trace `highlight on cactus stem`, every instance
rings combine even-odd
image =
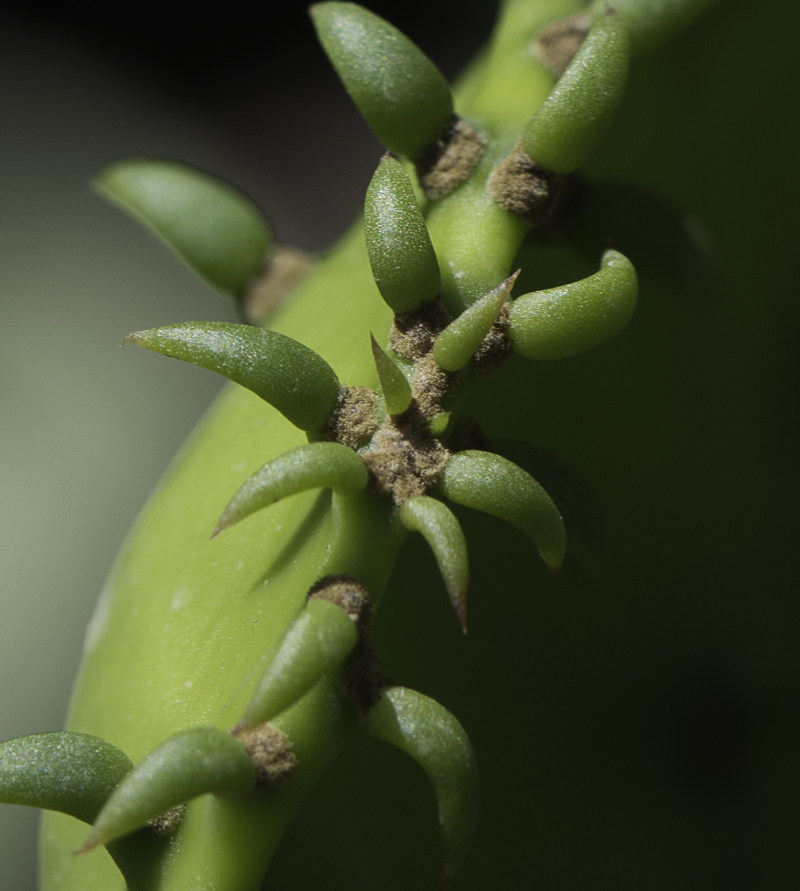
[[[99,880],[84,881],[94,848],[107,845],[127,877],[142,868],[148,876],[130,889],[213,888],[217,891],[258,891],[276,846],[313,784],[358,730],[397,746],[418,761],[434,789],[441,837],[440,885],[449,887],[476,827],[478,788],[476,758],[465,729],[441,704],[387,680],[369,630],[404,537],[418,531],[431,548],[460,625],[466,632],[469,571],[465,533],[445,501],[487,513],[522,531],[554,574],[572,557],[592,579],[602,571],[609,543],[608,523],[596,496],[575,471],[532,443],[488,439],[469,412],[474,383],[505,364],[569,357],[607,343],[633,316],[638,294],[635,251],[604,250],[598,272],[581,280],[511,298],[529,236],[558,211],[555,234],[597,257],[597,240],[640,229],[600,186],[584,204],[559,206],[564,184],[593,153],[620,103],[627,75],[630,31],[634,49],[708,4],[624,0],[616,13],[595,2],[573,20],[576,3],[558,0],[529,21],[517,0],[508,0],[498,33],[504,53],[489,53],[470,74],[471,86],[453,94],[434,62],[393,26],[355,3],[326,2],[311,7],[317,33],[345,87],[378,137],[405,162],[384,154],[366,192],[363,221],[302,280],[271,331],[251,324],[192,321],[132,333],[125,340],[218,373],[233,382],[141,521],[98,612],[68,723],[82,731],[100,729],[119,746],[83,732],[38,735],[0,744],[0,801],[60,810],[95,824],[76,859],[71,829],[52,826],[44,838],[47,861],[71,873],[70,891],[109,891]],[[137,159],[113,165],[98,177],[99,190],[143,221],[207,282],[241,300],[274,250],[270,226],[247,197],[204,173],[171,162]],[[643,217],[660,215],[692,270],[703,263],[681,217],[654,199],[642,199]],[[565,35],[564,72],[558,81],[530,49],[546,28]],[[523,411],[529,398],[511,372],[500,385]],[[304,329],[316,350],[299,342]]]

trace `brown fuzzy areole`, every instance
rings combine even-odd
[[[250,282],[241,298],[242,310],[246,320],[253,325],[262,325],[266,320],[290,294],[312,267],[314,260],[311,254],[296,248],[277,246],[270,254],[261,273]]]
[[[345,611],[355,623],[361,635],[367,634],[372,615],[372,604],[368,591],[357,579],[346,575],[328,575],[318,580],[308,591],[307,600],[324,599],[334,603]]]
[[[454,115],[436,142],[413,160],[415,164],[419,183],[428,198],[434,200],[444,197],[469,177],[479,162],[487,145],[487,139],[462,119]]]
[[[487,375],[497,370],[513,353],[513,345],[508,334],[509,323],[508,319],[510,304],[506,303],[502,308],[496,320],[476,351],[474,369],[476,374]]]
[[[356,449],[368,442],[379,425],[379,419],[377,411],[378,395],[370,388],[356,386],[352,387],[343,385],[340,389],[335,407],[329,419],[324,432],[327,437],[352,449]]]
[[[399,357],[411,360],[419,359],[429,353],[437,336],[452,321],[452,317],[445,307],[440,298],[436,298],[415,313],[405,315],[397,314],[389,334],[389,346]]]
[[[506,158],[494,167],[488,179],[486,188],[493,200],[507,211],[522,218],[533,227],[539,227],[547,221],[555,209],[561,189],[562,177],[557,174],[545,170],[525,153],[520,139]]]
[[[255,791],[281,787],[287,784],[295,772],[297,762],[288,737],[277,726],[268,722],[251,729],[235,729],[230,732],[242,742],[256,769],[257,780]]]
[[[558,78],[564,73],[590,30],[592,24],[591,17],[583,12],[552,23],[541,30],[531,44],[531,52]]]
[[[180,804],[147,822],[147,827],[159,835],[171,835],[177,828],[184,816],[186,809],[186,804]]]

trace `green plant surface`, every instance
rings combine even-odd
[[[504,629],[502,619],[508,616],[501,597],[512,590],[515,597],[528,597],[530,592],[516,590],[508,580],[532,575],[539,582],[539,592],[546,592],[546,600],[543,606],[515,606],[515,623],[525,625],[524,618],[541,620],[544,618],[551,631],[554,623],[562,641],[576,634],[578,639],[570,646],[573,653],[579,645],[585,646],[592,655],[603,655],[608,661],[599,671],[604,678],[618,681],[624,686],[631,663],[652,668],[655,663],[653,658],[649,660],[645,649],[653,644],[653,637],[639,646],[631,645],[630,650],[622,654],[613,654],[609,643],[598,643],[595,635],[604,632],[612,639],[615,616],[604,614],[603,609],[608,610],[609,603],[615,603],[620,608],[636,611],[635,579],[643,577],[642,572],[646,565],[643,557],[638,558],[629,542],[624,553],[630,564],[621,577],[629,580],[630,588],[623,588],[621,608],[620,600],[613,597],[616,589],[610,583],[602,585],[595,596],[600,603],[581,603],[582,615],[576,616],[577,607],[573,598],[578,589],[568,578],[566,592],[563,582],[560,589],[551,588],[544,574],[537,575],[532,565],[520,564],[513,554],[506,555],[510,566],[505,568],[501,577],[506,583],[500,583],[494,570],[487,569],[492,564],[482,558],[478,560],[479,569],[476,588],[482,591],[492,590],[491,603],[485,602],[478,617],[485,624],[482,632],[472,620],[469,647],[486,645],[493,633],[496,640],[508,641],[509,645],[503,647],[504,671],[482,675],[478,669],[488,670],[488,666],[479,660],[471,671],[459,683],[451,679],[450,688],[455,697],[449,703],[459,701],[460,696],[462,710],[459,713],[472,734],[473,728],[483,720],[492,725],[493,732],[504,740],[503,761],[515,763],[518,774],[524,771],[518,765],[526,764],[524,741],[502,731],[511,726],[508,715],[504,715],[503,710],[514,712],[514,698],[520,698],[519,687],[514,692],[503,690],[495,702],[490,702],[491,695],[471,707],[466,697],[466,692],[472,695],[477,691],[492,689],[490,678],[498,679],[516,670],[531,674],[531,666],[510,644],[514,641],[522,647],[538,646],[541,649],[535,656],[527,656],[545,675],[548,666],[558,666],[567,673],[553,687],[552,693],[548,693],[544,686],[535,686],[539,704],[544,700],[549,706],[549,715],[560,714],[559,706],[547,696],[555,697],[557,689],[568,690],[582,686],[577,680],[577,669],[568,665],[565,659],[559,659],[554,645],[547,640],[543,632],[537,632],[531,623],[525,634],[514,634],[510,629]],[[622,421],[621,429],[606,444],[594,442],[594,452],[591,455],[588,447],[585,451],[599,478],[625,480],[625,474],[633,471],[635,478],[631,482],[624,484],[617,505],[623,504],[623,495],[644,513],[646,497],[653,497],[653,485],[644,487],[645,491],[637,496],[633,486],[642,482],[649,460],[640,454],[635,457],[622,449],[616,454],[613,453],[613,445],[623,446],[633,429],[617,409],[615,413],[614,401],[602,398],[601,386],[610,384],[615,397],[632,406],[637,400],[653,399],[659,408],[644,409],[644,423],[656,421],[656,429],[662,432],[666,429],[667,420],[682,417],[681,428],[688,432],[692,427],[692,421],[702,414],[704,401],[699,397],[684,399],[674,393],[669,385],[677,380],[686,381],[692,368],[708,368],[713,362],[712,358],[702,358],[703,349],[700,333],[682,340],[686,348],[680,360],[689,363],[689,368],[681,368],[677,357],[667,366],[669,380],[659,383],[659,375],[664,372],[657,369],[654,362],[648,364],[644,355],[644,348],[633,345],[632,339],[623,339],[622,353],[613,359],[610,353],[602,352],[602,358],[579,359],[576,369],[566,372],[567,380],[557,384],[557,376],[566,374],[563,369],[537,368],[535,373],[528,371],[518,375],[531,386],[530,392],[537,394],[535,419],[530,413],[515,413],[512,425],[503,412],[514,412],[513,404],[498,398],[498,384],[478,390],[478,399],[483,401],[483,408],[493,410],[494,428],[507,433],[513,427],[512,433],[530,436],[534,429],[549,420],[560,420],[564,425],[553,435],[554,444],[568,447],[570,439],[579,428],[579,422],[567,415],[558,405],[559,394],[571,394],[584,407],[589,429],[602,429],[601,412],[610,412],[617,421]],[[262,464],[271,454],[298,445],[303,441],[296,431],[286,431],[286,425],[279,418],[275,420],[273,434],[283,442],[275,452],[268,448],[266,439],[262,439],[257,420],[264,418],[264,427],[272,423],[269,419],[276,417],[273,411],[260,404],[256,407],[251,398],[239,393],[235,399],[230,393],[216,410],[216,420],[208,422],[212,426],[230,424],[230,430],[237,439],[236,454],[228,453],[224,460],[230,461],[235,459],[238,465],[242,451],[246,451],[251,460],[250,465],[235,472],[227,471],[228,488],[223,494],[223,487],[212,486],[213,493],[188,491],[191,489],[188,474],[182,488],[178,481],[184,472],[173,475],[167,484],[167,492],[180,495],[181,501],[192,509],[204,511],[204,517],[198,519],[185,539],[171,527],[165,494],[159,495],[151,506],[152,516],[161,518],[157,526],[160,535],[167,536],[167,541],[176,541],[176,544],[186,546],[190,534],[203,537],[203,547],[213,547],[217,540],[206,542],[219,512],[245,475]],[[149,700],[149,693],[135,692],[131,701],[141,700],[148,711],[155,701],[157,707],[153,711],[157,718],[159,709],[162,710],[162,730],[171,732],[180,725],[182,711],[189,716],[193,706],[186,700],[192,697],[178,688],[179,685],[163,685],[166,670],[165,653],[158,650],[173,632],[192,640],[197,652],[197,640],[202,639],[202,650],[212,650],[234,658],[233,663],[220,661],[210,668],[206,661],[198,676],[206,682],[212,700],[218,707],[232,701],[240,710],[248,697],[240,694],[238,701],[227,680],[221,680],[215,672],[223,667],[230,670],[229,666],[235,664],[234,644],[226,643],[225,634],[235,635],[240,629],[233,621],[226,622],[221,609],[214,614],[213,625],[220,624],[220,629],[208,625],[204,629],[198,629],[195,624],[178,632],[177,617],[172,620],[169,632],[166,629],[160,643],[157,640],[148,654],[144,654],[141,661],[134,661],[132,674],[124,678],[125,671],[118,665],[116,680],[121,679],[130,686],[134,677],[136,681],[157,680],[155,700]],[[248,573],[239,595],[239,601],[246,601],[257,591],[265,576],[269,576],[272,567],[269,561],[280,562],[279,554],[292,537],[278,534],[277,526],[285,518],[304,516],[310,527],[295,538],[303,542],[293,554],[290,547],[291,560],[297,559],[304,565],[320,568],[326,567],[322,543],[330,538],[330,526],[335,522],[334,518],[326,517],[323,508],[329,496],[293,495],[293,503],[285,506],[285,513],[281,513],[282,505],[250,518],[224,534],[237,537],[236,551],[253,558],[255,554],[261,572]],[[560,796],[562,812],[556,812],[554,819],[564,826],[569,819],[576,820],[577,804],[584,804],[584,811],[578,815],[576,833],[582,829],[588,830],[583,837],[586,847],[584,854],[595,865],[595,869],[604,870],[603,875],[619,875],[619,871],[604,858],[601,847],[607,843],[612,850],[621,849],[623,846],[617,839],[611,837],[611,830],[604,837],[600,820],[603,808],[599,803],[594,811],[590,800],[586,809],[587,798],[591,798],[585,787],[579,789],[581,778],[575,778],[575,787],[563,783],[565,771],[559,773],[562,785],[557,795],[553,788],[548,789],[546,774],[538,773],[539,790],[551,801]],[[416,659],[402,658],[403,634],[406,642],[415,628],[425,641],[433,641],[433,629],[440,625],[431,620],[429,629],[422,629],[398,613],[403,608],[390,598],[385,606],[393,611],[385,619],[394,622],[393,633],[384,632],[378,640],[388,659],[405,666],[409,679],[402,678],[404,683],[416,682],[423,689],[432,689],[425,687],[421,678],[427,669],[432,685],[448,686],[440,680],[442,672],[447,676],[449,670],[433,667],[454,652],[449,642],[437,653],[425,654]],[[651,814],[648,828],[654,830],[652,834],[635,825],[626,813],[613,810],[613,803],[622,801],[622,793],[597,789],[592,784],[596,777],[588,781],[599,797],[606,803],[611,802],[611,823],[616,831],[626,830],[628,837],[625,844],[639,843],[642,860],[652,864],[663,864],[668,858],[655,838],[669,839],[672,827],[668,818],[663,820],[664,826]],[[663,496],[662,509],[669,516],[684,516],[679,527],[674,527],[671,534],[661,527],[665,544],[673,544],[677,550],[682,549],[681,562],[686,566],[686,560],[699,559],[699,550],[692,540],[692,532],[703,528],[703,523],[686,516],[686,501],[682,505],[681,500],[695,486],[702,492],[707,491],[698,485],[700,470],[688,481],[684,481],[678,492],[668,493],[664,485],[656,486],[656,491]],[[221,588],[229,593],[230,587],[213,581],[222,577],[214,572],[215,569],[209,556],[198,568],[196,576],[189,556],[176,549],[174,555],[180,555],[176,566],[158,565],[158,573],[165,573],[166,584],[159,588],[154,599],[164,598],[171,593],[174,596],[178,591],[188,590],[191,597],[194,588],[175,587],[185,579],[199,584],[199,577],[203,575],[203,591],[211,602],[222,598]],[[567,729],[575,730],[568,719],[562,732],[557,729],[551,731],[554,738],[542,739],[542,730],[534,730],[538,752],[550,754],[550,764],[569,765],[572,762],[598,764],[601,758],[612,755],[611,746],[591,757],[581,750],[578,743],[568,737]],[[372,366],[368,346],[361,344],[358,348],[360,364],[354,373],[352,354],[344,350],[342,356],[336,356],[326,339],[327,352],[321,342],[325,339],[320,335],[314,346],[335,368],[340,377],[352,383],[355,379],[375,384],[375,368]],[[649,309],[639,327],[655,339],[658,328],[661,342],[665,342],[664,322],[669,333],[680,338],[683,327],[694,317],[690,309]],[[150,728],[136,727],[129,731],[111,726],[117,723],[124,729],[127,718],[121,697],[114,703],[114,679],[98,701],[102,704],[100,711],[110,710],[115,706],[114,721],[109,716],[107,729],[127,741],[150,735]],[[202,822],[208,810],[231,817],[230,827],[238,825],[229,805],[201,803],[191,812],[192,827],[200,827],[189,844],[197,855],[197,863],[205,863],[201,844],[210,837],[203,834]],[[124,620],[136,623],[138,619],[130,617],[139,604],[132,593],[136,586],[127,568],[117,578],[122,580],[122,590],[129,589],[129,598],[120,600],[121,606],[111,611],[106,627],[108,635],[114,633],[115,622],[123,622],[125,608],[129,614]],[[483,766],[486,765],[491,789],[494,781],[503,774],[502,766],[493,758],[488,734],[477,734],[479,757]],[[281,331],[301,333],[304,344],[312,342],[305,327],[316,324],[316,316],[296,320],[296,328],[291,325],[292,314],[290,308],[279,322]],[[125,561],[126,568],[146,565],[145,562],[155,560],[152,550],[147,554],[145,544],[135,538],[129,544],[129,558]],[[493,535],[494,528],[468,517],[463,522],[486,534],[487,540],[481,543],[480,554],[502,545],[505,535]],[[170,665],[168,672],[180,680],[193,674],[202,660],[199,652],[189,658],[185,653],[174,667]],[[677,568],[666,571],[666,578],[655,578],[650,588],[650,593],[660,592],[665,595],[668,586],[673,586],[678,599],[686,597],[677,588],[681,577]],[[513,820],[514,806],[505,801],[506,817],[501,822],[507,833],[505,844],[515,840],[524,844],[523,826],[515,826]],[[198,468],[201,454],[222,475],[226,474],[223,460],[217,463],[210,453],[203,452],[198,439],[184,457],[188,456],[189,465]],[[404,572],[402,563],[392,587],[394,596],[406,588],[426,587],[418,585],[416,572],[407,567]],[[274,530],[279,544],[266,556],[259,550],[255,531],[257,528],[263,537],[264,532]],[[493,841],[499,842],[499,833],[490,827],[483,847],[476,852],[476,869],[474,875],[481,875],[478,864],[485,862],[486,851]],[[292,613],[290,602],[293,595],[279,583],[274,589],[283,598],[281,620],[285,624]],[[666,874],[662,873],[665,888],[687,874],[680,872],[681,866],[671,862]],[[623,533],[627,533],[628,541],[637,541],[646,554],[644,531],[638,537],[633,532],[634,521],[622,522]],[[415,611],[415,624],[427,615],[418,596],[402,605]],[[151,608],[149,616],[156,623],[170,620],[163,603],[160,608]],[[632,363],[646,370],[640,382],[631,382],[626,377]],[[249,602],[242,612],[251,621],[264,621],[258,610]],[[663,457],[657,437],[645,437],[643,442],[653,448],[651,455]],[[253,657],[258,649],[256,661],[263,658],[265,651],[256,646],[251,649],[237,641],[235,646],[247,650]],[[307,583],[301,578],[302,572],[293,564],[292,577],[297,586]],[[105,646],[102,634],[92,658],[100,658]],[[667,648],[667,634],[660,638],[655,634],[656,647]],[[554,606],[556,597],[572,602],[571,608]],[[501,798],[496,793],[489,792],[489,808],[493,802],[497,808]],[[373,307],[376,316],[383,314],[382,325],[386,327],[385,308]],[[566,874],[574,877],[580,870],[579,866],[569,865]],[[583,381],[596,375],[596,382],[582,391]],[[579,887],[574,879],[565,878],[563,887]],[[502,382],[509,383],[511,372],[505,370],[500,373]],[[698,448],[701,458],[709,458],[708,446]],[[286,864],[278,862],[278,876],[286,875]],[[605,169],[614,171],[615,163],[622,166],[620,161],[605,162]],[[75,716],[80,720],[81,699],[76,700]],[[148,746],[143,743],[135,754],[141,758]],[[287,851],[296,850],[297,839],[291,840]],[[239,422],[236,417],[248,414],[249,422]],[[106,655],[107,664],[111,668],[114,659],[112,654]],[[205,502],[207,495],[209,499],[218,501],[213,508]],[[642,681],[641,696],[647,696],[649,692]],[[277,581],[282,584],[281,573],[286,567],[280,565]],[[200,527],[210,520],[211,525],[200,534]],[[202,717],[214,721],[216,716],[210,712]],[[222,567],[234,570],[234,564],[231,560]],[[641,867],[640,876],[654,875]],[[258,445],[248,443],[248,437],[258,439]],[[570,258],[572,268],[578,269],[577,260]],[[628,125],[628,129],[621,131],[630,136],[633,125]],[[231,721],[220,720],[220,726],[230,726]],[[98,688],[103,686],[96,677],[92,683]],[[540,267],[535,274],[545,276],[546,272]],[[364,266],[363,250],[357,262]],[[421,560],[421,552],[414,551],[415,559]],[[366,290],[367,284],[363,280],[357,284]],[[588,657],[581,664],[582,671],[588,664]],[[253,534],[247,531],[247,524],[253,525]],[[706,570],[700,570],[701,577],[710,575]],[[501,876],[508,866],[498,867]],[[543,855],[545,863],[554,853]],[[569,714],[567,706],[560,706],[564,713]],[[63,819],[54,817],[51,826]],[[541,288],[541,281],[529,287]],[[704,459],[699,462],[701,466],[709,466]],[[617,884],[626,887],[626,878]],[[553,838],[545,828],[545,838]],[[138,627],[146,628],[145,618]],[[259,644],[267,643],[266,637],[260,639]],[[495,643],[492,651],[496,654],[499,651]],[[703,335],[707,334],[707,329],[701,325]],[[656,410],[661,413],[658,419],[654,417]],[[470,688],[465,692],[458,692],[463,687]],[[206,432],[198,435],[201,437],[211,435]],[[155,656],[155,664],[150,664],[150,659]],[[640,434],[646,427],[636,428]],[[221,431],[217,445],[223,440]],[[636,864],[629,866],[636,873]],[[98,622],[95,632],[103,626]],[[666,358],[664,353],[659,353],[659,358]],[[169,656],[175,660],[175,650]],[[97,721],[97,716],[92,716],[91,722]],[[539,842],[541,854],[544,842]],[[360,252],[353,249],[353,257]],[[706,855],[713,858],[713,850]],[[654,681],[653,674],[649,675],[649,680]],[[421,679],[413,682],[414,675]],[[251,679],[255,683],[255,670]],[[316,310],[317,304],[309,304]],[[636,683],[627,681],[630,687]],[[81,839],[76,839],[76,848]],[[267,586],[274,580],[269,578]],[[640,171],[647,168],[642,164]],[[437,698],[444,698],[437,692]],[[193,720],[193,717],[187,717],[187,721]],[[152,733],[154,739],[159,733]],[[257,636],[260,630],[252,633]]]

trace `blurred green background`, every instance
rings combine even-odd
[[[462,720],[478,749],[484,786],[481,828],[460,880],[466,888],[536,886],[551,889],[793,889],[800,886],[797,846],[800,781],[800,669],[796,572],[800,291],[795,241],[799,196],[796,35],[800,9],[781,0],[727,0],[674,43],[635,65],[619,122],[587,173],[599,179],[624,179],[655,190],[701,219],[715,240],[722,280],[714,299],[694,301],[644,281],[636,319],[618,340],[583,358],[524,366],[529,405],[503,399],[510,366],[484,383],[479,414],[490,434],[523,436],[556,452],[592,482],[613,519],[615,551],[604,579],[590,585],[571,567],[555,582],[513,532],[488,518],[462,511],[474,566],[469,636],[461,638],[427,551],[411,540],[383,605],[376,632],[387,671],[396,681],[438,698]],[[283,241],[315,250],[330,242],[356,213],[380,151],[328,71],[299,4],[207,4],[187,23],[170,4],[93,5],[87,0],[64,11],[52,4],[0,5],[1,116],[0,233],[0,739],[61,727],[87,621],[119,541],[171,456],[219,387],[211,376],[118,344],[130,330],[192,318],[229,318],[227,306],[207,293],[144,233],[86,187],[94,171],[121,156],[147,154],[179,158],[214,170],[249,191],[270,214]],[[287,837],[269,879],[276,890],[432,887],[435,811],[417,768],[386,748],[362,745],[335,765]],[[493,14],[463,15],[456,3],[387,3],[369,4],[416,38],[450,75],[469,58]],[[35,813],[0,807],[0,888],[33,890]],[[555,251],[538,251],[543,274],[558,275],[566,260]]]

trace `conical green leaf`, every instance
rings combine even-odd
[[[356,452],[338,443],[316,442],[303,445],[273,460],[249,477],[226,507],[214,531],[214,536],[257,511],[267,507],[286,497],[315,488],[331,488],[340,495],[351,496],[363,491],[368,481],[368,472],[366,466]]]
[[[439,293],[441,281],[438,263],[422,213],[417,203],[411,182],[401,164],[389,155],[384,154],[366,192],[364,219],[365,236],[373,275],[382,297],[395,313],[406,314],[415,312],[424,304],[434,299]]]
[[[467,308],[438,335],[433,348],[434,356],[438,364],[447,371],[456,372],[466,365],[494,324],[519,274],[518,270],[486,295]]]
[[[561,174],[571,173],[583,165],[594,152],[614,119],[623,95],[627,76],[630,52],[627,30],[621,18],[611,10],[594,24],[572,61],[547,98],[529,121],[522,135],[524,150],[534,161],[546,170]]]
[[[131,769],[133,765],[124,753],[101,738],[87,734],[70,732],[56,732],[29,735],[0,743],[0,803],[25,805],[65,813],[91,824],[115,788]]]
[[[444,580],[452,604],[464,633],[467,629],[467,598],[469,573],[466,542],[460,525],[456,517],[440,500],[427,496],[416,496],[403,501],[399,509],[400,520],[407,529],[421,533],[431,547]]]
[[[376,135],[389,150],[411,157],[416,156],[436,140],[453,114],[453,101],[448,84],[435,64],[407,37],[381,17],[354,3],[326,2],[312,6],[310,11],[320,42],[349,94]]]
[[[454,716],[436,701],[412,690],[400,687],[389,687],[383,691],[381,698],[366,715],[365,728],[370,735],[396,746],[416,760],[428,777],[436,800],[440,832],[440,889],[448,889],[473,836],[478,817],[478,774],[476,757],[465,730]]]
[[[199,727],[180,732],[165,741],[142,760],[124,779],[108,800],[95,821],[94,826],[82,848],[82,853],[126,835],[174,807],[202,794],[211,793],[233,797],[243,797],[254,791],[257,779],[256,770],[243,744],[232,735],[214,727]]]
[[[632,316],[635,309],[638,295],[638,282],[635,269],[628,259],[618,251],[610,250],[603,254],[600,271],[580,281],[558,287],[521,296],[512,303],[509,312],[509,335],[516,353],[526,358],[544,360],[565,358],[600,346],[621,332]]]
[[[340,388],[337,376],[331,367],[314,351],[285,335],[247,325],[216,322],[191,322],[134,332],[125,339],[164,355],[180,359],[213,371],[251,390],[278,410],[290,421],[305,432],[318,432],[324,427],[336,403]]]
[[[599,17],[604,15],[610,4],[628,28],[633,53],[639,55],[648,52],[671,38],[717,2],[717,0],[640,0],[615,0],[612,4],[605,0],[594,0],[587,10],[592,16]]]
[[[455,453],[447,464],[440,485],[441,492],[453,502],[494,515],[516,527],[530,538],[551,570],[558,572],[563,562],[566,546],[566,533],[560,511],[543,487],[524,470],[506,459],[489,452],[471,450]]]
[[[411,387],[400,369],[380,347],[372,336],[372,350],[384,398],[387,413],[392,416],[400,415],[410,407],[413,397]]]
[[[151,230],[195,273],[213,287],[237,297],[261,270],[274,239],[269,223],[249,198],[227,183],[191,166],[170,161],[142,158],[118,162],[105,169],[93,183],[103,195],[133,215]]]
[[[323,599],[311,599],[290,625],[270,656],[267,668],[258,685],[239,726],[248,729],[271,720],[301,698],[323,677],[335,671],[354,648],[358,640],[358,631],[355,623],[345,610],[333,602]]]

